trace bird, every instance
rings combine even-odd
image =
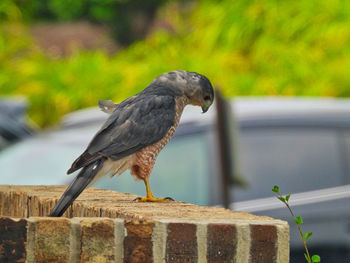
[[[53,217],[60,217],[81,193],[86,188],[107,174],[111,176],[119,175],[129,169],[131,174],[138,180],[142,180],[146,188],[146,197],[137,198],[137,202],[169,202],[174,200],[170,198],[157,198],[153,195],[149,182],[150,175],[158,154],[169,141],[177,128],[184,108],[188,104],[200,106],[203,113],[207,112],[214,99],[214,92],[212,84],[207,77],[198,73],[181,70],[177,70],[160,75],[156,78],[143,90],[137,94],[128,98],[117,105],[109,100],[101,100],[98,104],[102,111],[110,115],[92,139],[85,150],[73,163],[66,174],[70,174],[80,169],[78,174],[67,188],[49,215]]]

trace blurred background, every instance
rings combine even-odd
[[[315,232],[309,242],[312,253],[320,254],[323,262],[350,262],[350,102],[347,98],[350,94],[350,2],[333,0],[236,1],[79,0],[1,0],[0,8],[0,184],[68,184],[74,177],[64,175],[71,163],[84,149],[107,116],[96,108],[98,100],[112,100],[116,103],[140,91],[157,76],[165,72],[179,69],[198,72],[208,77],[222,96],[207,114],[201,115],[199,109],[188,107],[183,115],[182,122],[173,139],[160,155],[151,178],[152,191],[159,196],[171,196],[177,200],[206,205],[217,205],[288,220],[291,226],[291,262],[305,262],[301,244],[292,219],[285,207],[274,198],[271,189],[277,183],[284,194],[293,193],[290,201],[296,213],[304,218],[304,232]],[[145,187],[126,174],[118,178],[104,179],[94,186],[142,195]]]

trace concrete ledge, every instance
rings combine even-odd
[[[64,190],[64,186],[38,186],[32,187],[16,186],[0,186],[0,262],[159,262],[214,262],[261,263],[267,262],[289,263],[289,228],[286,222],[266,217],[259,217],[247,213],[235,212],[221,208],[203,207],[180,202],[168,203],[137,203],[132,201],[136,196],[91,188],[86,190],[65,214],[66,218],[51,218],[45,217],[53,207]]]

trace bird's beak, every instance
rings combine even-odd
[[[202,106],[202,113],[204,113],[208,111],[209,107],[207,106]]]

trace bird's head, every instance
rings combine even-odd
[[[195,105],[201,106],[204,114],[212,104],[214,99],[214,93],[213,88],[209,80],[204,76],[200,74],[193,72],[189,72],[181,70],[173,71],[172,72],[166,73],[158,77],[155,81],[160,82],[165,82],[174,89],[180,90],[180,93],[188,97],[190,104]]]
[[[186,72],[187,74],[187,84],[184,90],[185,95],[189,98],[189,103],[193,105],[196,105],[201,106],[204,114],[209,108],[212,104],[214,99],[214,91],[212,86],[209,80],[204,76],[200,74],[193,72]]]

